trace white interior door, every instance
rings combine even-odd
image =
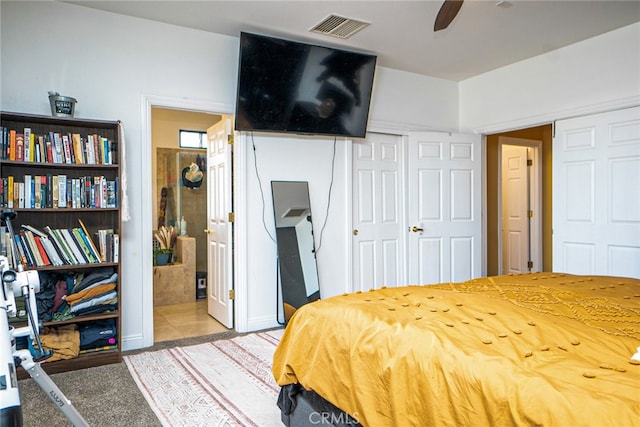
[[[353,290],[363,290],[376,289],[382,286],[397,286],[405,283],[404,235],[403,230],[404,205],[402,167],[402,136],[376,133],[368,133],[366,140],[353,143],[353,237],[352,241],[353,255]]]
[[[640,278],[640,107],[627,109],[560,121],[556,122],[553,146],[553,270],[566,273],[608,275]]]
[[[481,135],[419,132],[409,134],[408,153],[408,224],[409,242],[408,247],[409,283],[424,284],[467,280],[481,275],[482,266],[481,169]]]
[[[233,288],[232,247],[232,223],[229,218],[232,211],[232,145],[228,143],[232,133],[231,117],[223,116],[222,120],[217,123],[207,130],[208,141],[207,172],[207,225],[206,233],[208,242],[207,249],[208,270],[207,279],[208,283],[207,288],[208,313],[217,320],[228,328],[233,328],[233,300],[231,293]]]
[[[529,271],[528,263],[530,259],[530,236],[529,217],[528,213],[530,209],[529,200],[529,182],[527,161],[529,148],[521,146],[507,145],[501,145],[501,176],[502,236],[502,274],[521,273]]]

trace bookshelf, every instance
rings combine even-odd
[[[42,364],[46,372],[55,373],[120,362],[122,358],[121,347],[121,294],[120,232],[121,228],[120,193],[119,122],[113,121],[67,118],[7,112],[0,112],[0,209],[13,209],[18,215],[11,223],[25,254],[13,255],[4,232],[0,234],[3,249],[11,262],[19,257],[25,269],[38,270],[42,287],[36,297],[39,303],[38,314],[43,327],[41,337],[46,349],[48,336],[69,337],[69,348],[64,349]],[[115,336],[107,332],[102,341],[95,341],[96,334],[115,328]],[[21,369],[18,376],[25,378],[27,373]],[[20,316],[11,323],[25,322]]]

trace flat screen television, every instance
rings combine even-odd
[[[376,55],[360,53],[242,32],[240,39],[240,57],[235,122],[235,129],[242,131],[266,131],[318,135],[328,135],[363,138],[366,132],[376,60]]]

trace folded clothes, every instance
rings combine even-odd
[[[89,288],[79,292],[70,294],[65,297],[66,302],[72,306],[81,302],[100,295],[104,294],[113,290],[116,288],[116,283],[108,283]]]
[[[110,300],[98,305],[92,307],[88,307],[77,311],[75,313],[76,316],[83,316],[88,315],[99,314],[109,312],[113,312],[117,311],[117,298],[113,298],[115,299]]]
[[[71,306],[71,312],[76,313],[80,310],[98,305],[109,300],[113,299],[117,297],[117,292],[114,290],[107,292],[82,301],[78,303]]]
[[[81,281],[74,286],[73,292],[75,293],[83,290],[91,285],[95,283],[109,278],[115,273],[115,269],[112,267],[103,267],[94,270],[88,275],[84,277]]]

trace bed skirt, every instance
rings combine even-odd
[[[290,427],[318,426],[329,427],[355,427],[360,426],[359,421],[338,408],[314,392],[306,390],[298,384],[290,384],[282,387],[278,397],[278,406],[281,411],[281,419],[285,426]]]

